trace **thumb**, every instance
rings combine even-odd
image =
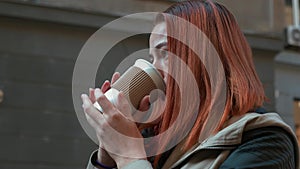
[[[144,97],[140,102],[138,110],[134,112],[133,117],[135,121],[135,122],[140,123],[141,123],[147,120],[148,116],[149,116],[148,113],[150,113],[146,110],[149,110],[150,106],[150,96],[148,95]]]
[[[148,95],[144,97],[140,102],[138,110],[143,112],[148,110],[150,107],[150,96]]]

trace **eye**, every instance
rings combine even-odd
[[[164,58],[166,58],[168,55],[168,51],[166,49],[162,49],[160,53],[161,53],[161,57]]]

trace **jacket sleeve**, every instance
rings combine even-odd
[[[297,150],[297,146],[292,136],[280,128],[274,127],[269,127],[262,129],[249,131],[243,139],[242,143],[237,149],[233,150],[226,160],[223,163],[220,167],[220,169],[247,169],[251,168],[260,169],[294,169],[298,160],[298,155]]]
[[[149,161],[145,160],[137,160],[135,161],[134,161],[128,164],[123,168],[121,169],[153,169],[151,163]]]
[[[95,164],[94,159],[95,161],[95,157],[97,157],[97,152],[99,151],[95,150],[91,155],[89,159],[88,164],[86,169],[99,169],[93,164]]]
[[[121,169],[152,169],[152,166],[150,162],[146,160],[137,160],[135,161],[134,161],[128,164],[124,167]],[[97,151],[98,150],[94,151],[90,157],[88,164],[86,169],[99,169],[95,166],[95,162],[97,155]]]

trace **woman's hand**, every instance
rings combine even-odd
[[[128,102],[122,93],[118,94],[117,103],[116,105],[111,104],[108,100],[103,93],[107,91],[110,87],[110,83],[107,81],[102,85],[101,89],[90,89],[90,98],[86,95],[82,95],[83,104],[84,110],[88,118],[89,123],[91,124],[96,131],[99,142],[100,148],[99,146],[98,159],[100,161],[107,165],[113,166],[114,162],[113,161],[117,162],[118,167],[121,167],[132,161],[136,159],[145,158],[146,154],[144,149],[144,145],[142,137],[135,123],[129,120],[132,112],[130,106]],[[92,104],[97,100],[100,105],[103,109],[102,115]],[[115,73],[112,79],[112,83],[120,77],[120,75]],[[145,103],[148,98],[144,98]],[[108,151],[103,150],[104,147]]]
[[[109,154],[114,160],[121,169],[124,166],[128,163],[136,159],[144,159],[146,156],[146,152],[145,154],[143,139],[135,123],[126,118],[123,114],[130,114],[131,109],[129,104],[124,96],[122,92],[118,95],[117,104],[116,106],[113,105],[100,90],[101,89],[96,89],[94,93],[97,100],[103,110],[102,114],[94,107],[91,101],[88,96],[84,94],[82,95],[83,105],[84,110],[87,115],[92,118],[89,121],[96,131],[99,141]]]
[[[97,156],[98,157],[98,161],[103,164],[107,166],[116,166],[116,164],[115,162],[103,147],[100,140],[98,138],[99,144],[99,148]],[[110,89],[112,83],[113,83],[120,77],[120,73],[116,72],[115,72],[112,77],[111,79],[111,83],[107,80],[102,84],[101,91],[104,93]],[[96,102],[95,91],[94,89],[90,88],[89,91],[89,98],[93,104]],[[88,117],[90,116],[86,114],[87,119],[90,119],[89,122],[91,119],[91,117]]]

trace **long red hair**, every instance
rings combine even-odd
[[[210,1],[195,0],[193,1],[185,1],[174,5],[169,8],[162,14],[163,20],[166,24],[167,34],[176,33],[186,37],[187,25],[178,25],[175,20],[165,15],[168,14],[183,18],[197,27],[205,34],[212,44],[218,54],[224,68],[226,87],[225,106],[221,115],[220,120],[216,122],[214,132],[221,130],[226,120],[231,116],[238,116],[254,110],[263,104],[265,97],[263,86],[256,73],[253,62],[251,49],[239,27],[234,17],[223,5]],[[176,82],[173,77],[169,76],[167,81],[166,100],[166,106],[160,122],[157,126],[157,134],[162,133],[167,130],[179,116],[179,110],[182,105],[182,100],[188,100],[190,109],[185,109],[191,112],[185,112],[186,119],[196,119],[184,142],[184,151],[186,151],[196,144],[206,125],[213,122],[207,121],[213,104],[215,104],[214,100],[219,98],[211,95],[212,88],[209,75],[203,62],[189,47],[173,37],[168,37],[168,52],[175,54],[188,66],[197,82],[199,92],[200,102],[199,104],[188,98],[181,98],[180,90],[178,86],[179,83],[188,83],[180,68],[174,66],[178,62],[169,56],[169,73],[178,76]],[[158,141],[162,148],[167,147],[170,142],[175,139],[173,134],[171,134]],[[191,43],[195,45],[200,44],[198,39],[190,39]],[[175,128],[174,133],[180,133],[180,128]],[[161,156],[157,155],[155,161],[156,165]],[[202,52],[205,57],[209,57],[209,53]],[[197,109],[197,113],[192,111]],[[183,124],[188,122],[183,120]]]

